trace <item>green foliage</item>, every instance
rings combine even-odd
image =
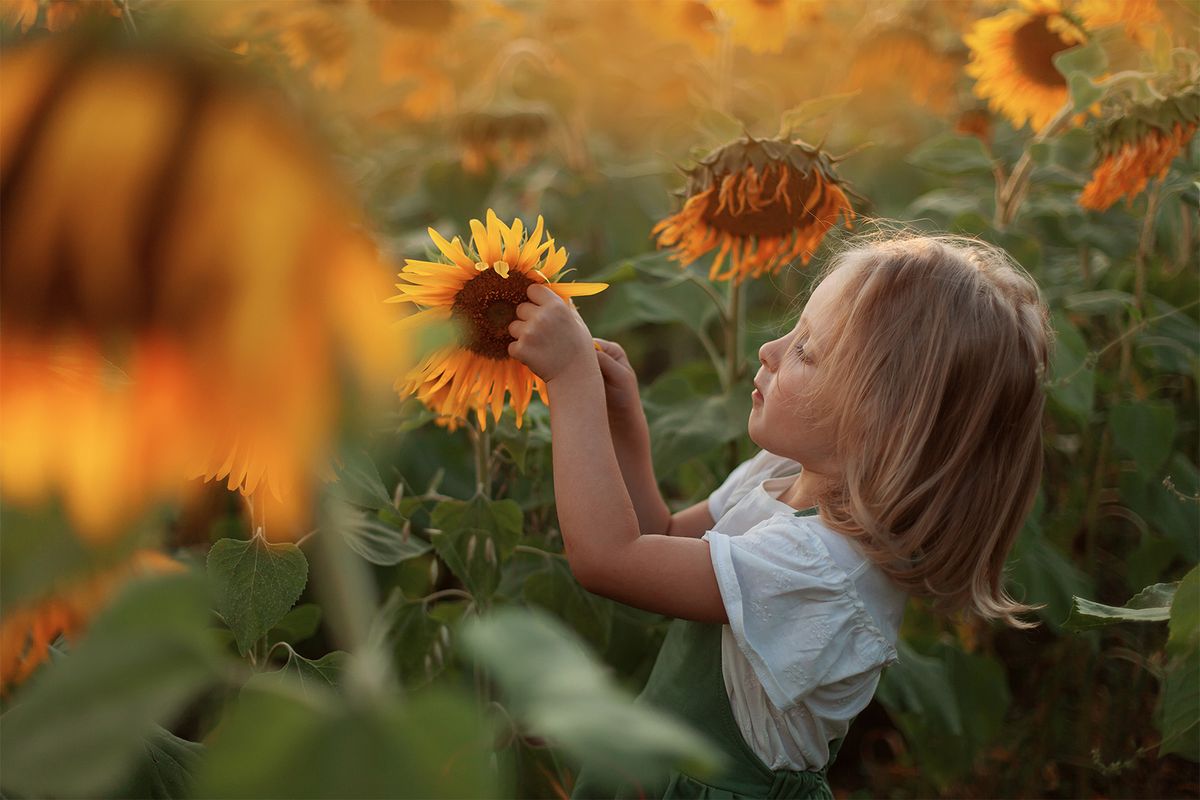
[[[1136,595],[1123,607],[1114,607],[1094,602],[1077,596],[1073,598],[1074,605],[1067,620],[1063,624],[1064,630],[1085,630],[1125,621],[1164,621],[1169,618],[1171,611],[1171,601],[1179,584],[1156,584],[1147,587]]]
[[[979,753],[999,735],[1010,702],[1010,696],[1003,665],[986,655],[967,653],[945,642],[938,642],[928,654],[920,653],[902,641],[898,646],[899,662],[886,670],[877,690],[877,697],[905,735],[923,772],[941,788],[945,788],[968,773]]]
[[[978,138],[971,136],[962,136],[951,134],[942,134],[931,139],[921,145],[908,156],[908,162],[920,168],[944,175],[990,175],[993,167],[991,159]]]
[[[217,591],[217,609],[234,635],[239,652],[243,655],[278,623],[282,620],[303,592],[308,576],[308,562],[301,550],[292,543],[269,543],[260,535],[247,540],[221,539],[212,546],[207,561],[208,573]]]
[[[499,584],[501,565],[509,557],[520,538],[522,530],[522,511],[514,500],[492,501],[480,495],[468,501],[446,500],[439,503],[433,510],[431,521],[437,532],[431,532],[433,545],[439,555],[473,595],[485,599],[491,595]]]
[[[1159,748],[1159,754],[1175,753],[1200,763],[1200,567],[1193,567],[1180,582],[1172,603],[1166,652],[1169,658],[1165,671],[1159,710],[1163,738]]]
[[[195,781],[195,797],[324,798],[351,797],[448,798],[495,796],[498,781],[487,761],[493,734],[469,702],[457,694],[444,691],[416,694],[402,702],[396,697],[377,698],[374,702],[352,703],[313,683],[303,690],[295,676],[286,674],[267,681],[255,680],[244,689],[222,723]]]
[[[499,684],[513,714],[535,734],[548,738],[579,762],[594,765],[604,773],[617,771],[636,780],[649,780],[662,777],[674,766],[705,776],[720,766],[720,753],[702,737],[657,710],[635,705],[631,697],[614,685],[575,634],[544,612],[503,609],[465,625],[458,635],[466,651],[486,667]]]
[[[219,676],[220,656],[206,631],[209,597],[202,580],[193,575],[148,578],[132,582],[97,617],[87,635],[72,652],[35,677],[17,696],[13,705],[0,719],[0,782],[5,790],[33,796],[96,796],[119,788],[131,775],[157,725],[172,725],[183,706]]]

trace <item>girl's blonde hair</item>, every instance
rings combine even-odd
[[[1037,627],[1014,616],[1040,607],[1015,602],[1003,588],[1003,569],[1009,552],[1034,503],[1042,471],[1043,386],[1053,334],[1038,287],[1026,271],[1000,248],[967,237],[889,231],[858,236],[844,243],[819,276],[849,269],[840,299],[830,306],[831,322],[817,354],[819,366],[803,393],[821,409],[820,424],[836,436],[841,477],[816,497],[823,521],[850,538],[898,584],[916,596],[933,598],[935,610],[965,611],[1020,628]]]

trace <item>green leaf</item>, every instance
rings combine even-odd
[[[328,691],[302,692],[293,676],[279,676],[269,681],[251,680],[224,721],[196,778],[195,797],[212,798],[337,798],[357,797],[426,798],[501,797],[500,785],[487,763],[495,733],[469,701],[458,694],[421,692],[408,695],[403,702],[390,695],[352,706]]]
[[[295,681],[295,685],[306,695],[319,691],[334,690],[340,685],[341,677],[349,654],[343,651],[333,651],[316,660],[310,660],[300,655],[289,646],[285,645],[288,652],[288,660],[279,670],[258,674],[253,680],[265,679],[269,680],[281,678],[285,676]]]
[[[1069,92],[1073,105],[1073,112],[1084,112],[1104,95],[1103,89],[1099,88],[1085,75],[1078,73],[1073,73],[1068,79]]]
[[[431,539],[438,554],[474,596],[480,599],[490,597],[498,585],[501,565],[511,554],[520,538],[523,526],[523,516],[519,505],[512,500],[491,501],[481,495],[469,501],[448,500],[440,502],[432,511],[431,522],[437,532],[431,531]]]
[[[968,773],[976,757],[1000,732],[1010,701],[1004,670],[1000,663],[987,656],[966,653],[947,643],[938,643],[929,655],[921,654],[902,641],[897,644],[899,662],[886,669],[879,683],[877,698],[902,732],[924,774],[944,789]]]
[[[1019,601],[1028,604],[1046,604],[1036,613],[1054,629],[1059,629],[1072,610],[1075,596],[1085,596],[1092,593],[1092,580],[1042,535],[1036,519],[1030,519],[1013,547],[1006,565],[1006,589]]]
[[[907,159],[908,163],[935,173],[953,175],[992,175],[992,161],[979,139],[973,136],[962,136],[951,134],[942,134],[924,143],[911,153]]]
[[[643,401],[651,433],[652,455],[656,474],[670,473],[686,461],[701,456],[730,441],[734,441],[744,435],[752,402],[750,397],[751,385],[743,384],[733,393],[725,395],[699,395],[691,382],[681,375],[669,373],[658,380],[643,394]]]
[[[392,507],[392,500],[370,456],[363,450],[350,450],[339,455],[341,463],[335,468],[338,481],[328,489],[334,496],[361,508],[376,509]]]
[[[320,606],[314,603],[306,603],[295,606],[269,631],[269,643],[283,641],[295,645],[315,635],[319,627],[322,615],[322,610]]]
[[[1055,54],[1052,58],[1055,68],[1069,81],[1073,75],[1077,75],[1088,78],[1096,78],[1104,71],[1108,64],[1108,58],[1099,42],[1093,40],[1087,44],[1070,48]]]
[[[615,684],[578,636],[544,611],[501,608],[482,618],[475,618],[463,626],[459,635],[464,649],[490,671],[502,689],[512,713],[533,731],[602,774],[620,774],[636,780],[652,780],[663,777],[673,766],[703,777],[721,766],[721,752],[699,734],[660,711],[633,703],[633,698]]]
[[[180,800],[190,796],[190,786],[193,774],[202,760],[205,749],[203,745],[179,737],[156,724],[144,744],[144,754],[132,781],[111,796],[125,798],[144,798],[148,800]]]
[[[601,652],[607,647],[611,631],[612,609],[609,602],[583,588],[575,578],[565,560],[558,558],[543,558],[543,570],[525,578],[522,589],[522,597],[528,605],[538,606],[556,615],[574,630],[586,638],[591,645]]]
[[[1073,597],[1073,606],[1070,614],[1062,626],[1065,630],[1085,630],[1126,621],[1166,621],[1170,615],[1170,608],[1177,584],[1164,584],[1160,583],[1147,587],[1136,595],[1123,607],[1116,607],[1098,603],[1078,596]]]
[[[301,595],[307,582],[308,568],[307,559],[296,545],[289,543],[269,543],[259,535],[248,540],[220,539],[210,550],[207,562],[208,572],[217,592],[217,609],[234,634],[239,651],[243,655],[277,623],[281,620]]]
[[[1109,422],[1114,444],[1119,451],[1136,462],[1140,473],[1146,477],[1153,477],[1171,454],[1176,427],[1174,406],[1166,403],[1143,403],[1117,405],[1111,408]]]
[[[1200,647],[1200,566],[1191,569],[1179,583],[1172,605],[1169,626],[1169,636],[1166,648],[1167,653],[1172,656],[1180,656]]]
[[[79,644],[69,654],[36,674],[17,694],[11,708],[0,719],[0,770],[6,790],[37,796],[103,796],[128,781],[156,724],[170,726],[188,702],[219,675],[220,656],[207,630],[209,596],[199,576],[188,574],[139,579],[125,586],[108,608],[101,612]]]
[[[370,563],[385,566],[391,566],[429,552],[432,548],[431,543],[411,535],[411,524],[407,519],[399,526],[382,519],[377,515],[344,506],[336,511],[337,529],[352,550]]]
[[[1167,671],[1163,681],[1161,701],[1162,721],[1162,739],[1158,752],[1159,757],[1171,753],[1185,757],[1194,762],[1200,762],[1200,650],[1194,650],[1175,662]]]
[[[1090,419],[1095,396],[1095,370],[1089,359],[1089,349],[1081,334],[1063,313],[1057,311],[1051,316],[1056,337],[1051,362],[1049,394],[1058,404],[1084,424]]]
[[[428,683],[443,671],[449,659],[450,632],[446,625],[433,616],[443,606],[462,606],[462,603],[440,602],[428,609],[420,599],[407,599],[398,589],[394,589],[386,602],[377,613],[376,625],[383,629],[397,669],[405,686],[414,687]]]

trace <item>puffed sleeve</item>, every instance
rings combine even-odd
[[[776,514],[743,534],[732,536],[709,530],[702,538],[709,542],[712,563],[728,615],[731,632],[773,704],[782,711],[791,708],[818,688],[868,674],[898,660],[895,649],[875,624],[851,580],[830,555],[815,528],[815,519]]]

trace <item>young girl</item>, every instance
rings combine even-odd
[[[792,331],[761,346],[748,431],[762,452],[740,465],[706,501],[671,514],[658,491],[636,379],[619,345],[593,339],[576,310],[536,283],[511,324],[509,353],[545,379],[550,397],[555,494],[566,554],[576,579],[591,592],[674,618],[641,699],[687,720],[722,748],[728,761],[721,774],[704,779],[678,772],[662,785],[637,787],[583,769],[573,797],[832,797],[825,775],[853,718],[870,702],[884,667],[897,661],[896,640],[908,595],[932,598],[936,607],[1032,628],[1014,615],[1032,608],[1013,601],[1002,588],[1003,565],[1037,492],[1041,469],[1042,385],[1051,333],[1036,284],[1001,249],[960,237],[893,234],[848,247],[832,259]]]

